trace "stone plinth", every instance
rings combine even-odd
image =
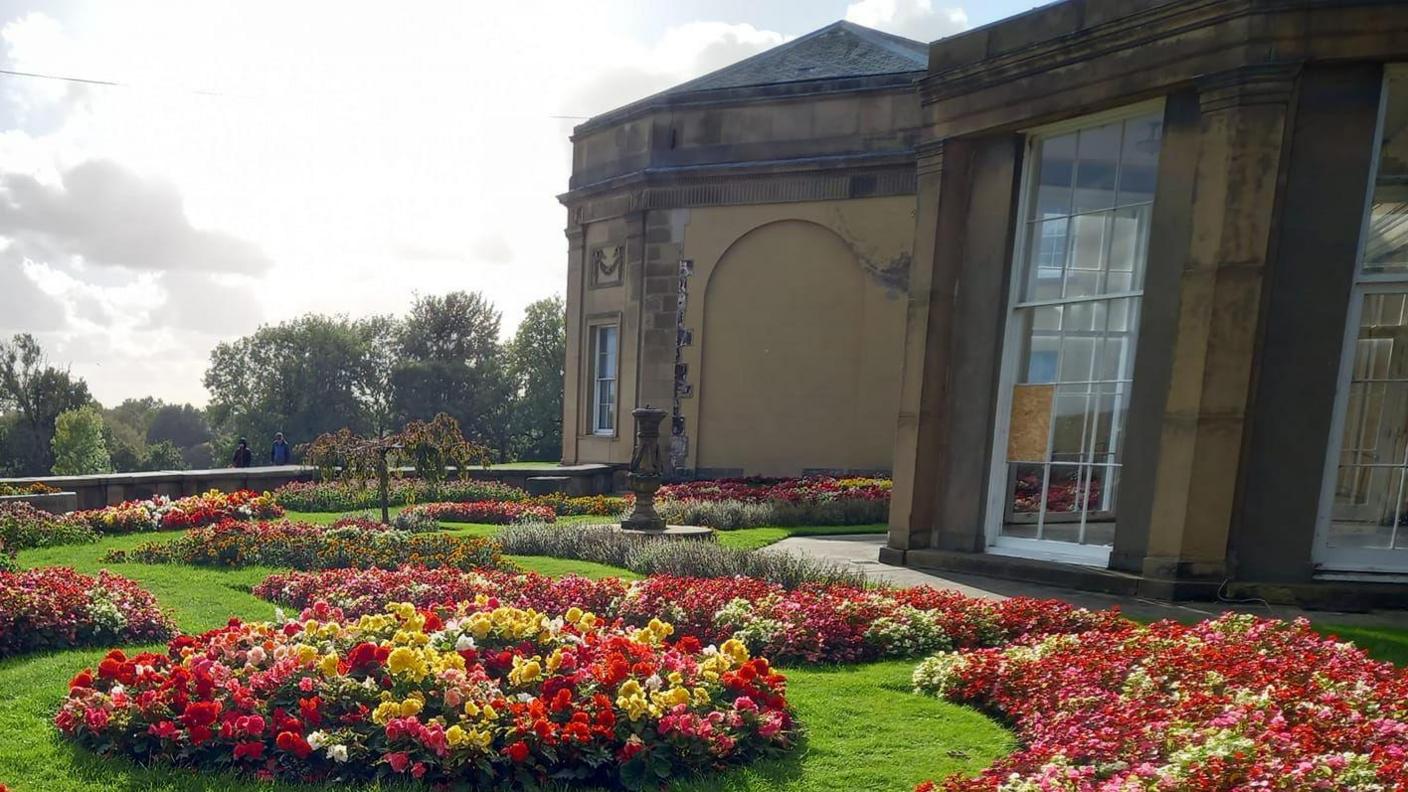
[[[713,540],[715,532],[711,528],[696,526],[667,525],[662,529],[654,529],[638,530],[628,528],[624,526],[617,526],[617,530],[624,534],[652,538],[700,540]]]

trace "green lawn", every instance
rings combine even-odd
[[[789,677],[789,697],[808,733],[803,745],[783,759],[736,769],[722,775],[670,786],[671,791],[799,792],[814,790],[908,790],[921,780],[977,770],[1014,748],[1010,733],[977,712],[910,693],[911,661],[894,661],[853,666],[784,669]],[[0,780],[16,792],[94,792],[117,789],[134,791],[310,789],[306,786],[258,783],[227,775],[142,767],[123,760],[101,759],[60,741],[49,720],[66,691],[67,680],[82,667],[94,665],[106,650],[94,648],[0,660]],[[179,566],[98,563],[107,550],[176,537],[178,532],[110,537],[97,544],[23,551],[18,558],[22,566],[62,564],[90,573],[105,567],[141,582],[170,610],[182,631],[196,632],[222,625],[231,615],[254,619],[272,617],[273,606],[253,597],[248,590],[273,569],[222,570]],[[511,557],[519,565],[545,574],[637,577],[626,570],[584,562],[542,557]],[[762,528],[720,533],[720,541],[760,547],[788,535],[811,531],[857,533],[858,527],[810,529]],[[446,528],[457,533],[492,535],[499,526],[458,524]],[[336,515],[290,514],[297,519],[332,520]],[[363,789],[408,789],[402,786],[371,786]]]

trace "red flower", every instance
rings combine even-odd
[[[276,745],[280,750],[291,753],[300,759],[305,759],[313,750],[304,737],[294,732],[285,731],[279,733],[276,739]]]
[[[221,711],[221,704],[215,700],[189,703],[180,718],[187,727],[198,726],[207,726],[214,723]]]
[[[94,677],[90,670],[85,669],[77,674],[69,681],[69,690],[92,688]]]
[[[528,758],[530,751],[530,747],[524,741],[520,740],[508,746],[505,750],[505,754],[515,763],[522,763]]]
[[[394,752],[386,754],[385,758],[387,762],[395,772],[399,773],[404,772],[410,763],[409,754],[405,752]]]
[[[262,758],[265,746],[263,742],[242,742],[236,744],[233,751],[234,759],[237,761],[244,758],[248,758],[256,761]]]

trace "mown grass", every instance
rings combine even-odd
[[[917,782],[958,772],[973,773],[1014,748],[1010,734],[994,722],[973,711],[909,692],[910,661],[894,661],[852,666],[784,669],[789,676],[789,698],[808,733],[801,746],[784,758],[670,785],[671,791],[796,792],[815,790],[910,790]],[[319,786],[260,783],[223,773],[199,773],[162,767],[143,767],[125,760],[100,758],[62,742],[49,721],[73,673],[98,661],[106,650],[90,649],[0,659],[0,780],[16,792],[97,792],[101,790],[172,792],[179,790],[311,790],[342,789],[385,790],[424,789],[407,785]],[[228,570],[165,565],[105,564],[98,560],[107,550],[176,537],[179,532],[107,537],[97,544],[23,551],[18,558],[22,566],[67,565],[89,573],[105,568],[140,581],[154,593],[184,632],[198,632],[222,625],[232,616],[255,620],[272,617],[274,606],[250,595],[250,587],[274,570],[263,568]],[[632,572],[598,564],[545,557],[512,557],[519,565],[545,574],[636,577]],[[760,546],[806,529],[750,529],[723,534],[741,534]],[[446,527],[453,532],[492,536],[499,526],[459,524]]]

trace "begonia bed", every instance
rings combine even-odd
[[[85,575],[65,567],[42,567],[13,572],[0,571],[0,657],[33,651],[119,643],[142,643],[166,638],[175,630],[167,615],[162,612],[151,594],[129,579],[103,571],[96,576]]]
[[[638,629],[623,628],[575,608],[553,617],[480,598],[454,607],[419,611],[410,604],[391,604],[386,613],[349,619],[335,609],[317,608],[286,624],[232,622],[228,627],[171,641],[166,654],[111,652],[96,669],[76,674],[54,721],[62,733],[94,751],[201,768],[228,768],[266,778],[343,781],[399,777],[470,784],[476,788],[537,787],[557,780],[635,788],[654,787],[669,779],[780,753],[795,741],[796,730],[785,699],[785,679],[737,640],[706,648],[693,637],[672,637],[672,626],[654,619]]]

